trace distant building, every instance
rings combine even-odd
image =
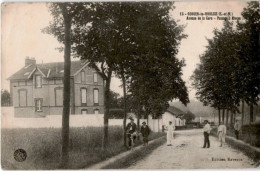
[[[24,67],[8,78],[10,81],[10,86],[11,102],[14,107],[14,113],[15,117],[43,117],[47,115],[62,115],[63,97],[63,86],[64,62],[36,64],[36,60],[32,58],[26,58]],[[88,65],[87,61],[72,61],[71,64],[71,114],[104,114],[104,95],[103,93],[104,89],[103,80],[100,74]]]
[[[176,126],[184,126],[186,124],[186,120],[183,117],[185,113],[181,110],[173,106],[170,106],[167,110],[162,116],[162,125],[168,125],[170,120],[171,122],[172,120],[172,123]]]

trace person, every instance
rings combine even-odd
[[[204,121],[205,125],[203,129],[204,133],[204,144],[203,148],[206,148],[207,145],[207,148],[210,148],[210,142],[209,138],[210,130],[210,126],[208,122],[208,120],[206,120]]]
[[[167,134],[167,146],[172,146],[173,134],[174,129],[175,131],[175,126],[171,124],[173,123],[170,121],[169,120],[169,124],[170,125],[166,126]]]
[[[145,147],[146,146],[148,145],[148,137],[150,133],[150,128],[149,128],[147,124],[146,126],[146,122],[143,122],[141,128],[141,133],[143,137],[143,141]]]
[[[241,126],[238,120],[236,120],[236,122],[234,126],[236,138],[238,141],[239,137],[239,133],[241,129]]]
[[[136,138],[136,129],[137,127],[135,123],[134,124],[134,120],[131,116],[129,119],[130,119],[130,123],[128,123],[126,127],[126,131],[128,136],[128,144],[130,148],[132,146],[132,142],[131,138],[132,136],[134,142]]]
[[[226,126],[225,126],[223,121],[222,121],[219,126],[218,129],[218,135],[221,145],[220,143],[220,147],[222,147],[222,144],[225,143],[226,130]]]

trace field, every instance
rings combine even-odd
[[[61,128],[27,128],[25,129],[2,129],[1,138],[1,161],[3,169],[12,170],[16,169],[23,170],[27,170],[44,169],[42,170],[58,169],[59,165],[60,153]],[[109,127],[109,144],[106,152],[101,151],[103,129],[99,127],[71,128],[70,131],[70,162],[68,168],[71,169],[82,169],[105,159],[127,150],[123,145],[122,127],[118,126],[113,127]],[[14,151],[21,148],[27,152],[27,159],[23,162],[18,162],[14,160]],[[164,133],[151,133],[150,140],[164,135]],[[141,145],[141,139],[136,143]]]

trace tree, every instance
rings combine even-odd
[[[219,123],[220,121],[220,110],[223,109],[222,120],[224,122],[224,116],[225,110],[229,110],[236,111],[239,104],[240,99],[239,92],[239,83],[234,82],[235,67],[233,63],[237,61],[236,54],[237,45],[235,44],[237,38],[233,29],[232,23],[228,21],[224,21],[224,28],[220,31],[216,29],[213,31],[214,35],[213,39],[208,39],[208,44],[206,52],[200,57],[201,63],[194,72],[192,78],[194,83],[193,84],[197,91],[196,96],[202,101],[204,105],[209,105],[219,110]]]
[[[187,123],[189,123],[193,120],[195,119],[195,115],[191,112],[189,111],[185,113],[183,118],[185,119]]]
[[[157,114],[161,113],[166,107],[170,99],[180,97],[180,90],[185,96],[182,101],[188,102],[187,91],[184,83],[181,78],[181,68],[184,64],[182,60],[180,63],[176,57],[178,51],[177,47],[181,39],[186,36],[182,34],[183,27],[177,25],[175,21],[169,19],[169,12],[172,8],[172,3],[168,2],[147,2],[123,3],[119,3],[96,3],[92,4],[95,10],[90,27],[78,27],[84,29],[77,32],[79,40],[74,48],[77,55],[83,59],[87,59],[96,69],[102,73],[106,81],[106,86],[105,91],[109,92],[112,71],[117,76],[123,80],[124,96],[126,96],[126,83],[129,92],[133,95],[138,93],[133,92],[133,84],[137,85],[144,83],[139,79],[149,75],[149,79],[145,79],[146,86],[150,86],[148,91],[144,90],[148,87],[140,88],[140,93],[145,93],[146,97],[141,99],[146,101],[146,106],[152,109],[147,109]],[[163,100],[163,108],[159,111],[154,103],[162,103]],[[107,136],[107,128],[104,133],[104,142],[106,142]],[[104,106],[109,110],[109,101]],[[105,111],[104,121],[108,118]],[[161,79],[161,83],[157,82],[155,79]],[[158,89],[157,95],[150,93],[154,93]],[[157,76],[151,77],[154,73]],[[163,95],[158,95],[163,91]],[[108,99],[105,94],[106,102]],[[97,62],[100,66],[98,68]],[[131,87],[132,91],[129,91]],[[157,98],[160,96],[160,100]]]
[[[253,120],[253,105],[256,104],[259,99],[260,79],[259,71],[260,67],[259,50],[259,25],[260,21],[259,6],[259,2],[249,2],[247,8],[241,13],[246,22],[237,24],[237,30],[233,29],[232,25],[229,21],[225,21],[222,31],[214,30],[214,37],[210,40],[205,53],[201,57],[201,63],[195,71],[193,76],[194,84],[193,84],[197,90],[197,97],[206,105],[210,105],[218,109],[220,114],[220,109],[223,109],[223,122],[225,109],[227,114],[226,119],[228,123],[228,114],[230,110],[233,113],[239,112],[238,107],[242,100],[242,122],[244,115],[244,102],[250,105],[250,124]]]
[[[238,76],[243,84],[241,89],[242,99],[245,102],[250,105],[250,124],[254,121],[253,110],[253,105],[257,105],[257,101],[259,101],[260,85],[260,56],[259,34],[260,30],[260,7],[258,1],[254,1],[252,2],[248,2],[248,6],[243,10],[242,15],[246,22],[242,23],[238,22],[237,26],[239,35],[241,40],[240,43],[240,49],[238,49],[238,55],[240,60],[239,65],[239,72]]]
[[[72,26],[75,26],[75,19],[77,19],[79,15],[83,13],[83,11],[85,15],[87,11],[86,5],[85,7],[83,3],[52,3],[49,5],[49,9],[53,17],[53,20],[48,27],[42,31],[49,34],[53,34],[58,40],[60,42],[64,44],[64,66],[63,89],[63,102],[62,123],[62,127],[61,138],[62,136],[61,145],[61,158],[60,167],[65,169],[68,165],[69,157],[69,127],[70,105],[70,80],[71,58],[71,46],[73,43],[73,37],[71,32]]]
[[[10,94],[7,90],[3,90],[2,88],[1,93],[1,106],[10,106],[11,102],[10,104],[11,100],[11,96]]]

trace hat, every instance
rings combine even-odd
[[[146,124],[146,122],[142,122],[142,124]]]
[[[129,117],[130,120],[135,120],[131,117]]]

